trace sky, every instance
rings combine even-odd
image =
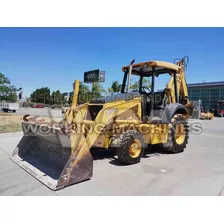
[[[133,58],[137,62],[156,60],[172,62],[175,58],[179,58],[186,55],[189,56],[189,62],[186,74],[187,83],[218,81],[224,81],[224,28],[0,28],[0,72],[9,78],[12,84],[18,88],[23,87],[23,96],[29,97],[35,89],[43,87],[48,87],[53,91],[58,89],[62,92],[72,91],[72,84],[76,79],[83,81],[85,71],[97,69],[106,70],[106,81],[102,85],[106,88],[110,87],[111,83],[116,80],[122,82],[123,74],[121,70],[122,66],[128,65]]]

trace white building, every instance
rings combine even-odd
[[[66,102],[68,102],[70,97],[73,95],[73,92],[66,92],[62,93],[62,94],[66,100]]]

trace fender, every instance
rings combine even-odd
[[[174,115],[175,114],[179,113],[180,114],[186,114],[188,113],[186,107],[183,105],[179,103],[171,103],[173,104],[168,104],[165,108],[162,114],[162,122],[166,123],[170,123],[171,120]]]

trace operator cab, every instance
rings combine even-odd
[[[167,104],[168,99],[166,93],[165,88],[159,90],[155,90],[156,79],[161,76],[165,76],[165,74],[169,74],[168,78],[173,75],[174,79],[174,85],[176,102],[178,102],[178,97],[176,79],[176,73],[178,73],[180,67],[177,65],[165,62],[159,61],[152,61],[134,64],[134,59],[129,65],[122,68],[123,73],[124,71],[124,76],[121,91],[121,93],[128,93],[137,92],[141,95],[142,99],[142,118],[149,118],[155,117],[159,119],[161,118],[162,113],[164,109]],[[130,82],[134,80],[134,90],[132,86]]]

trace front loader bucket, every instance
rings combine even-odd
[[[58,128],[48,127],[47,129],[40,124],[36,124],[32,122],[22,122],[22,126],[24,135],[14,151],[11,159],[17,164],[41,182],[53,190],[63,189],[66,186],[92,178],[93,160],[89,149],[90,145],[82,133],[75,133],[65,134]]]

